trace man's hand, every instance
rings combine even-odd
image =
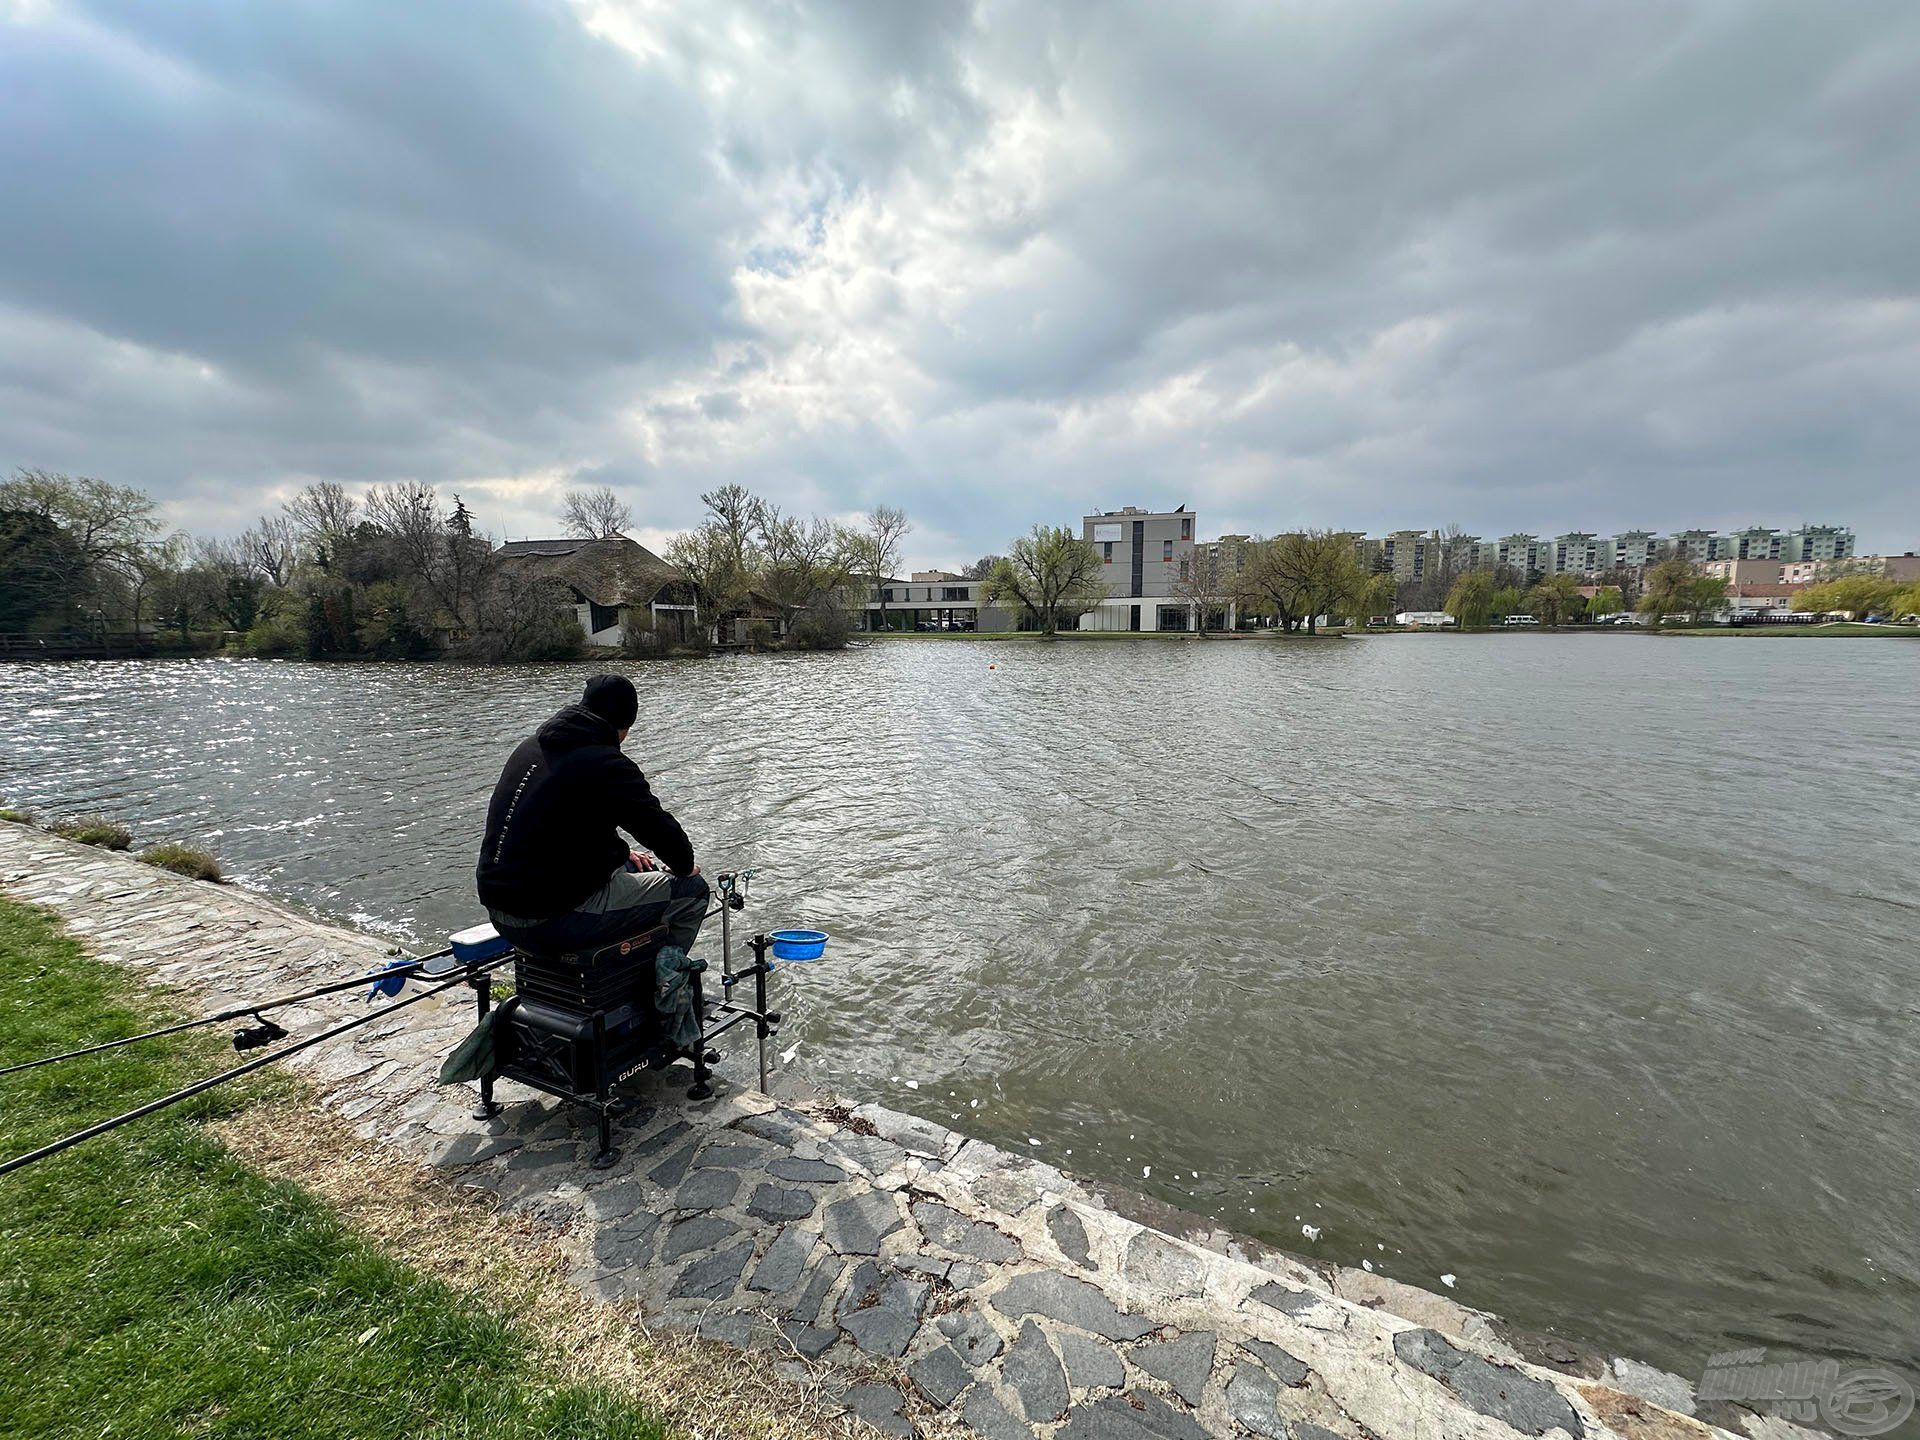
[[[658,862],[651,854],[635,850],[630,850],[630,862],[635,870],[641,872],[649,872],[659,869]]]

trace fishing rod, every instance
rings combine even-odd
[[[182,1089],[16,1157],[0,1163],[0,1176],[61,1152],[84,1141],[229,1082],[403,1008],[468,983],[470,978],[502,964],[505,958],[464,968],[460,975],[386,1007],[376,1009],[294,1043],[272,1054],[261,1056],[194,1083]]]
[[[285,1037],[286,1032],[264,1018],[263,1012],[354,988],[372,981],[374,993],[398,994],[398,983],[421,973],[421,969],[454,953],[449,948],[416,959],[398,961],[348,980],[330,983],[259,1002],[239,1005],[211,1015],[135,1035],[0,1068],[0,1077],[141,1042],[248,1017],[260,1022],[259,1026],[235,1032],[235,1050],[253,1049]]]

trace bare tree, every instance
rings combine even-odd
[[[1195,547],[1192,554],[1180,562],[1179,571],[1170,588],[1175,596],[1186,601],[1196,614],[1196,630],[1204,637],[1210,612],[1216,609],[1224,609],[1232,598],[1238,581],[1224,550],[1219,545],[1201,544]]]
[[[420,583],[445,612],[445,620],[458,631],[475,625],[474,607],[487,563],[487,542],[453,532],[439,510],[435,488],[421,481],[407,481],[369,489],[364,502],[366,519],[386,536],[411,580]]]
[[[807,521],[783,515],[777,506],[759,502],[754,509],[758,558],[756,586],[780,607],[789,626],[796,614],[836,594],[848,581],[849,559],[846,533],[819,516]]]
[[[603,486],[591,489],[566,491],[563,497],[562,522],[566,536],[587,539],[608,539],[621,535],[633,527],[634,519],[631,509],[611,488]]]
[[[753,568],[751,556],[756,513],[761,503],[742,485],[731,483],[711,492],[703,492],[700,498],[709,511],[709,524],[715,526],[725,556],[736,569],[747,572]]]
[[[1006,558],[996,554],[989,554],[974,561],[962,570],[959,578],[966,580],[983,580],[987,578],[1001,559]]]
[[[284,514],[280,516],[262,516],[238,537],[235,547],[239,560],[275,588],[283,588],[291,581],[297,557],[298,545],[293,521]]]
[[[685,579],[703,621],[711,625],[744,603],[751,581],[750,573],[741,567],[725,527],[711,519],[695,529],[677,534],[666,548],[664,557]]]
[[[339,548],[352,532],[357,518],[357,504],[339,482],[324,481],[311,484],[282,505],[285,516],[299,542],[306,547],[320,568],[331,571],[337,566]]]
[[[870,580],[874,586],[880,612],[879,628],[886,629],[886,596],[884,583],[900,565],[901,543],[912,528],[905,511],[887,504],[875,507],[850,533],[851,565],[854,573]]]
[[[459,653],[487,662],[557,659],[578,655],[586,640],[563,584],[549,576],[536,574],[518,566],[495,566],[477,577],[472,602],[473,626],[456,647]]]

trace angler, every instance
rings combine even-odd
[[[690,1061],[693,1100],[713,1095],[709,1069],[722,1058],[710,1045],[734,1026],[751,1023],[758,1042],[759,1086],[769,1088],[768,1042],[782,1018],[768,1007],[768,981],[776,963],[820,959],[828,937],[818,930],[782,930],[751,936],[752,964],[733,966],[731,915],[746,906],[752,871],[721,873],[710,888],[682,827],[653,794],[641,770],[620,751],[637,715],[637,695],[623,676],[595,675],[577,704],[565,707],[512,752],[492,796],[476,874],[479,895],[492,920],[449,937],[449,947],[428,956],[394,960],[371,974],[332,980],[289,995],[231,1006],[209,1016],[0,1068],[0,1077],[192,1029],[250,1018],[232,1037],[239,1052],[286,1045],[0,1164],[2,1175],[356,1029],[386,1014],[465,986],[475,994],[478,1023],[440,1068],[439,1083],[479,1082],[478,1120],[496,1116],[495,1081],[507,1079],[583,1106],[596,1116],[599,1142],[591,1164],[602,1168],[616,1162],[610,1122],[621,1106],[614,1088],[642,1072]],[[272,1011],[370,984],[367,998],[394,1002],[297,1039],[267,1016]],[[707,917],[721,916],[719,997],[710,997],[703,983],[706,963],[687,954]],[[491,993],[494,971],[512,963],[516,992],[496,1006]],[[398,998],[410,978],[432,983],[414,995]],[[751,981],[751,1006],[733,997]],[[621,828],[648,850],[629,850]]]
[[[691,949],[706,913],[710,892],[683,828],[654,795],[642,770],[621,751],[638,713],[636,689],[623,675],[596,674],[587,681],[580,702],[563,708],[514,749],[503,768],[490,804],[476,872],[478,895],[498,932],[513,944],[541,954],[580,951],[664,925],[669,945],[683,954]],[[651,853],[631,851],[619,835],[622,828]]]

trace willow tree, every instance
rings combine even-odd
[[[1364,574],[1352,599],[1354,610],[1352,618],[1362,624],[1375,615],[1391,616],[1396,604],[1396,589],[1391,576],[1384,574]]]
[[[1066,528],[1041,525],[1014,542],[1008,555],[997,562],[983,584],[982,597],[990,604],[1003,605],[1031,617],[1046,637],[1055,637],[1063,622],[1077,620],[1108,594],[1102,558],[1093,546]]]
[[[1366,603],[1369,577],[1359,562],[1351,534],[1331,531],[1304,531],[1256,542],[1240,575],[1240,592],[1256,607],[1273,610],[1287,632],[1303,627],[1310,634],[1315,633],[1320,615],[1336,618],[1350,615]]]
[[[1900,588],[1897,582],[1882,577],[1862,575],[1830,580],[1808,586],[1793,596],[1791,606],[1792,611],[1817,613],[1844,612],[1857,621],[1870,613],[1884,613],[1893,607]]]
[[[1495,577],[1493,571],[1486,569],[1474,569],[1461,576],[1448,591],[1444,607],[1447,614],[1453,616],[1461,629],[1481,629],[1487,626],[1493,611],[1493,599],[1495,591]]]
[[[1542,625],[1557,627],[1567,622],[1578,610],[1583,597],[1579,593],[1579,587],[1572,574],[1562,573],[1546,577],[1533,587],[1528,596],[1529,609]]]
[[[1637,608],[1656,627],[1675,615],[1694,616],[1717,609],[1724,601],[1726,581],[1699,575],[1689,561],[1677,556],[1661,562],[1648,573],[1646,588]]]

